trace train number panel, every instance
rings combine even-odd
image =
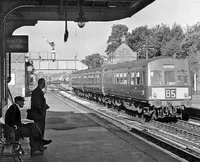
[[[175,99],[176,97],[176,89],[165,89],[165,98],[168,99]]]

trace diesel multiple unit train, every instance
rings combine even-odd
[[[189,118],[185,112],[185,109],[191,106],[192,90],[190,72],[189,64],[187,59],[178,59],[170,57],[157,57],[152,59],[138,60],[110,65],[99,68],[90,69],[77,71],[71,74],[71,85],[75,93],[80,96],[97,101],[109,107],[116,107],[118,110],[123,109],[129,113],[136,114],[143,117],[154,120],[168,118],[183,119],[187,120]]]

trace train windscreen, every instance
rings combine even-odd
[[[189,83],[189,75],[188,71],[183,69],[181,70],[173,70],[169,69],[171,70],[152,70],[150,74],[150,81],[151,85],[155,86],[164,85],[170,86],[175,85],[188,85]]]

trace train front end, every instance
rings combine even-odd
[[[151,106],[151,112],[152,118],[156,119],[160,118],[162,119],[166,117],[178,119],[178,118],[186,120],[189,119],[185,109],[191,106],[192,93],[191,78],[189,64],[187,59],[182,59],[166,58],[164,59],[160,59],[149,62],[148,67],[148,73],[147,77],[148,82],[147,95],[149,102]]]

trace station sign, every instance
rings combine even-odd
[[[20,35],[16,35],[18,36],[12,36],[6,37],[5,44],[5,48],[6,52],[22,53],[27,53],[28,51],[28,36]]]

